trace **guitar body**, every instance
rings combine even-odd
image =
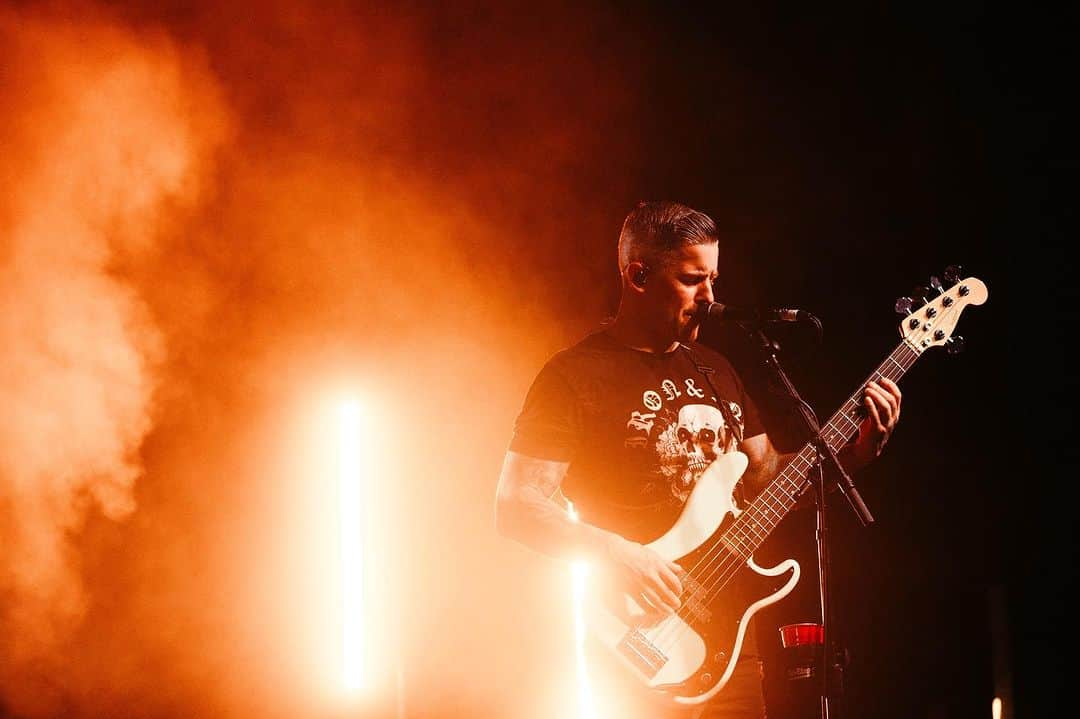
[[[587,609],[587,623],[594,637],[619,659],[620,668],[636,678],[637,683],[666,694],[673,703],[691,705],[709,700],[728,682],[742,647],[748,621],[758,610],[781,599],[791,592],[799,578],[799,564],[789,559],[767,570],[729,548],[724,533],[740,512],[733,503],[732,490],[747,466],[747,456],[733,451],[716,459],[697,481],[678,520],[662,537],[647,545],[663,557],[678,563],[684,569],[682,606],[675,615],[661,616],[649,613],[629,596],[592,597]],[[780,589],[775,589],[778,576],[789,574]]]

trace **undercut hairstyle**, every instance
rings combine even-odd
[[[719,235],[715,222],[707,215],[682,204],[670,201],[642,201],[637,204],[624,220],[618,243],[618,259],[620,272],[631,262],[640,261],[651,267],[661,266],[674,251],[686,246],[718,243]]]

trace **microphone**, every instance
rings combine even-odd
[[[699,318],[703,321],[790,322],[817,321],[815,317],[805,310],[785,308],[756,310],[758,309],[735,307],[721,303],[699,303]]]

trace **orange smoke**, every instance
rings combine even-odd
[[[133,486],[141,471],[138,450],[152,424],[155,369],[164,351],[161,336],[134,288],[114,271],[122,259],[152,251],[157,235],[175,213],[197,200],[199,175],[216,138],[213,86],[163,38],[143,38],[90,22],[67,28],[5,11],[0,17],[0,64],[14,71],[0,90],[6,190],[1,201],[3,253],[0,257],[0,394],[5,404],[0,423],[0,530],[4,538],[0,572],[5,666],[0,685],[16,710],[31,712],[48,692],[24,672],[62,669],[49,660],[83,614],[86,598],[71,543],[92,507],[118,521],[135,511]],[[196,101],[204,111],[200,116],[189,111]]]
[[[0,141],[10,151],[0,164],[8,192],[0,203],[2,295],[0,386],[9,405],[0,414],[0,527],[6,548],[0,563],[0,705],[29,716],[325,716],[334,709],[324,685],[340,681],[340,665],[327,658],[341,643],[324,620],[335,612],[325,519],[328,514],[324,405],[355,389],[379,420],[384,571],[372,585],[403,619],[391,652],[373,657],[374,674],[391,676],[400,657],[406,703],[431,715],[547,717],[575,703],[565,568],[546,564],[494,536],[490,506],[503,450],[528,381],[546,355],[609,310],[610,287],[591,282],[614,273],[614,240],[635,180],[633,60],[617,68],[605,55],[635,58],[632,35],[608,37],[605,11],[485,6],[393,12],[340,3],[188,4],[4,13],[0,22]]]

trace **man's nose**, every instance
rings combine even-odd
[[[713,289],[711,283],[706,282],[702,284],[697,294],[696,300],[698,303],[711,304],[714,300]]]

